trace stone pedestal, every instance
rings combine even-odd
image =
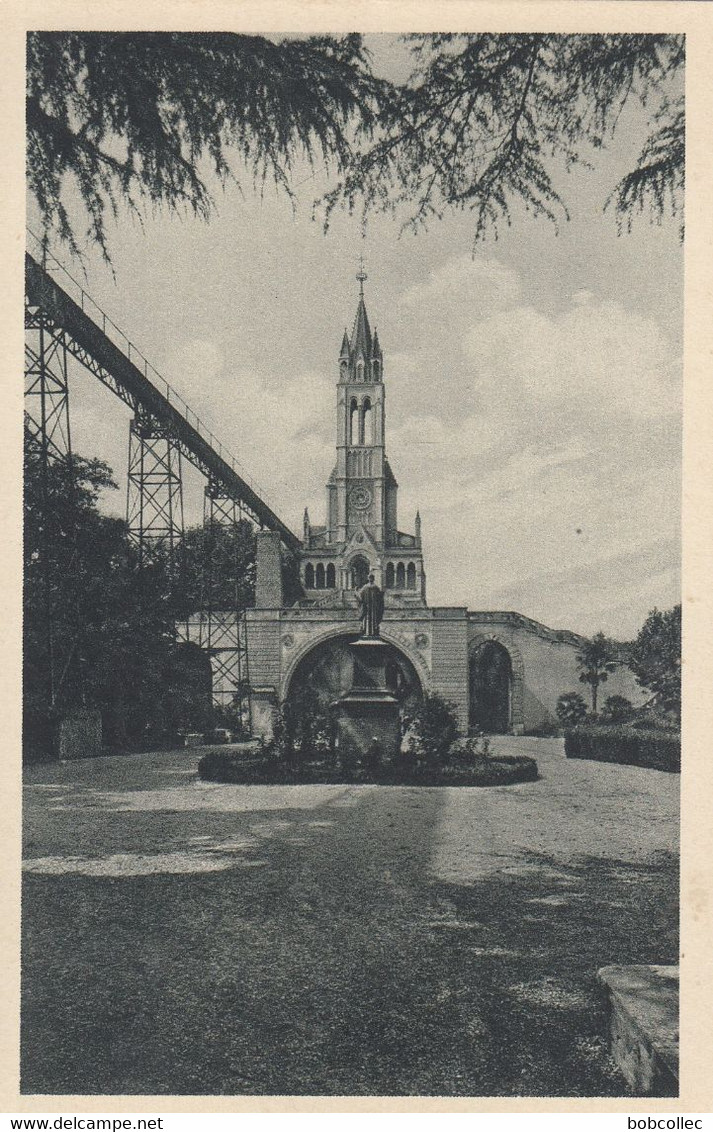
[[[100,711],[95,708],[82,707],[77,709],[59,722],[57,730],[57,743],[58,757],[60,761],[82,758],[96,758],[102,755],[102,720]]]
[[[260,736],[267,742],[273,739],[274,732],[274,725],[278,712],[278,700],[274,686],[253,686],[251,690],[252,733]]]
[[[354,659],[354,675],[352,689],[335,703],[340,752],[349,753],[353,758],[363,760],[373,748],[374,740],[378,742],[382,760],[392,759],[399,753],[401,739],[398,701],[386,686],[385,672],[388,646],[378,639],[360,639],[350,645]]]
[[[636,1095],[677,1096],[679,1075],[679,966],[648,965],[607,966],[596,973],[608,996],[610,1004],[611,1055]]]

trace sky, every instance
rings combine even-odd
[[[326,236],[310,207],[326,181],[298,177],[296,208],[276,193],[220,192],[212,221],[148,214],[143,227],[124,214],[108,227],[113,274],[90,249],[82,284],[237,458],[275,511],[298,533],[306,505],[313,523],[324,523],[325,485],[335,459],[337,361],[344,327],[351,329],[357,304],[359,255],[366,259],[366,307],[384,350],[388,457],[399,485],[399,529],[411,531],[416,508],[421,510],[429,604],[518,611],[551,627],[631,638],[654,606],[668,608],[680,599],[680,416],[682,353],[683,255],[676,222],[638,222],[631,234],[620,234],[603,203],[619,177],[633,164],[645,134],[646,118],[635,113],[625,117],[614,145],[597,155],[595,167],[561,176],[572,219],[556,234],[548,222],[517,213],[511,227],[472,248],[473,220],[466,214],[451,214],[415,235],[400,231],[405,215],[371,218],[364,237],[359,220],[337,212]],[[103,505],[120,513],[125,506],[129,411],[75,365],[71,375],[72,434],[75,451],[108,460],[122,486]],[[189,467],[185,473],[186,521],[200,521],[202,481]],[[377,65],[394,71],[385,45],[374,38]],[[53,249],[78,279],[83,271],[61,247]]]

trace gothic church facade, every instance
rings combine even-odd
[[[362,290],[365,276],[360,275],[360,295],[351,338],[345,329],[338,365],[336,420],[336,463],[326,486],[326,525],[313,527],[305,509],[300,575],[306,600],[321,606],[340,604],[373,573],[376,582],[384,590],[387,607],[425,607],[426,583],[421,544],[421,519],[416,513],[413,534],[398,530],[398,485],[385,452],[386,402],[383,356],[376,329],[372,335]]]
[[[359,632],[355,592],[372,574],[386,596],[381,636],[392,648],[394,690],[403,697],[437,690],[455,705],[461,730],[521,734],[545,728],[555,720],[556,701],[562,692],[582,690],[576,659],[585,639],[571,631],[551,629],[515,611],[472,611],[462,606],[428,606],[419,513],[410,532],[399,530],[397,482],[386,454],[386,390],[384,357],[376,329],[372,333],[364,300],[362,272],[358,303],[351,336],[345,331],[339,355],[336,389],[336,462],[327,483],[324,525],[313,525],[305,510],[299,566],[301,596],[289,606],[284,604],[279,536],[268,531],[258,533],[256,605],[246,613],[254,728],[268,736],[280,705],[292,696],[299,697],[307,686],[322,693],[325,703],[349,689],[351,676],[346,643]],[[624,664],[610,677],[605,690],[641,703],[641,692]]]

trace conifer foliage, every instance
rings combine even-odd
[[[414,229],[454,209],[473,213],[475,240],[496,232],[521,207],[558,225],[569,216],[559,169],[583,164],[611,139],[630,105],[645,105],[652,128],[632,168],[611,191],[607,202],[624,230],[641,211],[660,221],[669,211],[682,218],[684,165],[683,36],[667,35],[433,34],[405,37],[414,65],[405,82],[375,77],[362,35],[280,38],[219,33],[32,32],[28,37],[27,99],[28,179],[46,231],[54,231],[77,252],[78,234],[66,198],[72,181],[89,216],[89,234],[108,258],[106,218],[123,201],[140,216],[147,206],[188,210],[207,219],[216,203],[208,186],[211,178],[260,189],[270,182],[292,195],[294,172],[308,164],[335,177],[315,209],[327,225],[335,207],[364,212],[401,209]]]
[[[431,34],[410,37],[417,66],[404,86],[393,88],[381,105],[379,138],[371,148],[361,152],[342,183],[327,196],[327,210],[345,198],[352,208],[362,198],[365,209],[392,209],[403,203],[412,208],[409,224],[414,229],[451,209],[472,211],[476,241],[507,223],[518,205],[557,224],[569,218],[568,207],[552,177],[558,163],[572,169],[612,138],[623,112],[630,102],[648,106],[656,124],[632,172],[613,188],[610,197],[621,226],[648,203],[659,220],[668,209],[681,213],[684,168],[683,95],[674,81],[684,61],[683,37],[661,35]]]
[[[223,182],[229,179],[259,187],[271,181],[290,192],[290,173],[298,156],[343,168],[350,154],[349,130],[358,135],[372,126],[374,84],[359,35],[272,40],[259,36],[209,33],[32,32],[27,39],[28,180],[44,221],[78,252],[77,236],[65,201],[68,182],[73,180],[90,218],[90,235],[107,255],[105,217],[108,210],[115,215],[121,198],[138,214],[140,204],[183,209],[207,219],[215,203],[205,181],[211,170]]]

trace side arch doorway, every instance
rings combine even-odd
[[[507,734],[513,729],[513,669],[511,657],[504,645],[496,641],[487,641],[474,651],[470,658],[469,667],[470,700],[469,719],[470,729],[488,734]]]

